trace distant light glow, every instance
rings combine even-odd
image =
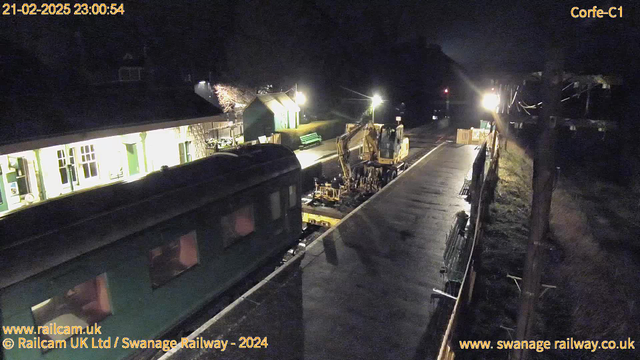
[[[295,99],[295,100],[298,105],[302,105],[306,103],[306,96],[301,92],[296,92]]]
[[[449,89],[447,88],[445,88],[444,91],[445,94],[448,94],[449,93]]]
[[[372,107],[375,108],[381,104],[382,104],[383,101],[380,95],[377,94],[372,97]]]
[[[487,110],[491,111],[495,111],[499,104],[499,97],[497,94],[489,93],[490,94],[485,94],[482,100],[482,106]]]

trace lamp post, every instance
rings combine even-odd
[[[485,94],[482,100],[482,105],[484,109],[494,112],[496,112],[497,108],[499,104],[499,97],[497,94],[490,93],[486,94]]]
[[[445,87],[444,92],[446,96],[446,116],[449,116],[449,89]]]
[[[378,96],[377,94],[372,97],[372,122],[376,123],[375,122],[375,108],[383,102],[383,101],[379,94]]]
[[[296,82],[295,91],[295,101],[298,106],[299,106],[300,110],[300,114],[299,116],[300,118],[296,127],[298,126],[300,122],[303,117],[302,104],[303,106],[306,102],[306,97],[303,92],[298,91],[298,85]]]

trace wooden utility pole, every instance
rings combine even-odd
[[[528,245],[524,270],[516,334],[516,340],[532,340],[532,330],[536,320],[535,311],[539,294],[546,238],[549,228],[549,217],[555,173],[555,117],[559,113],[563,75],[563,56],[561,47],[553,43],[550,47],[543,74],[543,99],[542,118],[538,120],[540,133],[537,143],[534,160],[533,179],[533,195],[530,222],[530,229]],[[521,360],[527,360],[528,350],[513,350],[512,359]]]

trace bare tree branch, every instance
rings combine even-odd
[[[237,87],[225,84],[216,84],[214,87],[216,95],[220,104],[223,108],[223,112],[227,113],[233,111],[237,114],[241,113],[244,108],[256,97],[254,89]]]

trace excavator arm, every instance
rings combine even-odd
[[[374,160],[377,155],[377,131],[375,125],[371,121],[359,123],[344,134],[337,138],[337,149],[339,162],[341,167],[344,181],[347,189],[351,187],[352,171],[349,162],[349,142],[358,132],[364,129],[364,135],[362,140],[363,152],[363,160],[367,161]]]
[[[349,162],[349,143],[352,138],[367,124],[365,123],[360,123],[352,128],[347,132],[336,139],[338,158],[341,168],[346,188],[350,188],[351,176],[351,168]]]

